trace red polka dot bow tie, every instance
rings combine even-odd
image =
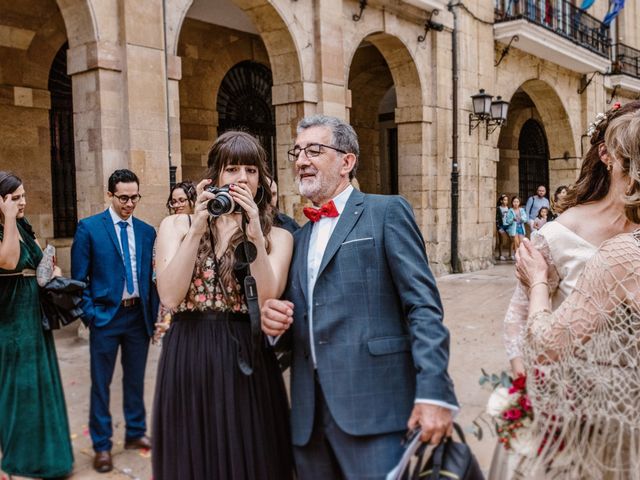
[[[321,217],[325,216],[330,218],[340,216],[333,201],[331,200],[319,208],[305,207],[303,210],[304,215],[312,222],[317,222]]]

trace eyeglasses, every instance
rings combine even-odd
[[[189,200],[186,198],[180,198],[176,199],[172,199],[169,203],[170,206],[173,207],[186,204]]]
[[[304,151],[307,158],[315,158],[319,156],[323,152],[322,148],[328,148],[344,154],[349,153],[333,146],[318,143],[314,143],[310,144],[303,148],[297,146],[287,152],[288,154],[288,159],[293,162],[297,160],[301,152]]]
[[[130,201],[131,201],[135,206],[142,197],[142,196],[138,194],[130,196],[126,195],[119,195],[113,194],[114,197],[118,200],[120,204],[125,205]]]

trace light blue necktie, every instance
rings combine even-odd
[[[128,236],[127,231],[128,223],[124,221],[121,221],[117,223],[121,229],[120,233],[121,243],[124,258],[124,262],[126,277],[126,288],[128,293],[131,294],[134,292],[134,285],[131,260],[129,249]]]

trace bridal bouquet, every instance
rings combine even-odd
[[[499,441],[505,449],[528,455],[536,452],[529,452],[533,447],[528,429],[533,419],[532,407],[526,389],[526,376],[522,375],[513,379],[504,371],[499,376],[494,374],[490,375],[483,371],[483,375],[480,379],[480,385],[490,383],[493,387],[493,391],[488,401],[487,412],[492,418]]]

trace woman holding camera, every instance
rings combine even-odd
[[[208,480],[213,478],[236,479],[280,479],[293,477],[286,393],[274,353],[261,336],[258,342],[253,341],[248,302],[243,287],[248,257],[250,273],[256,281],[258,300],[280,297],[285,287],[293,242],[291,235],[283,229],[272,227],[270,182],[267,172],[265,152],[256,139],[247,133],[231,131],[220,136],[209,150],[207,178],[197,185],[198,195],[191,221],[184,215],[168,216],[161,224],[157,242],[156,261],[158,289],[162,303],[177,312],[165,337],[158,370],[153,417],[153,473],[155,479]]]
[[[2,470],[11,476],[32,477],[47,479],[62,477],[70,473],[73,467],[73,456],[66,407],[52,332],[43,330],[38,287],[36,280],[36,269],[43,255],[31,226],[25,218],[26,194],[20,178],[6,171],[0,171],[0,447],[2,455]]]

